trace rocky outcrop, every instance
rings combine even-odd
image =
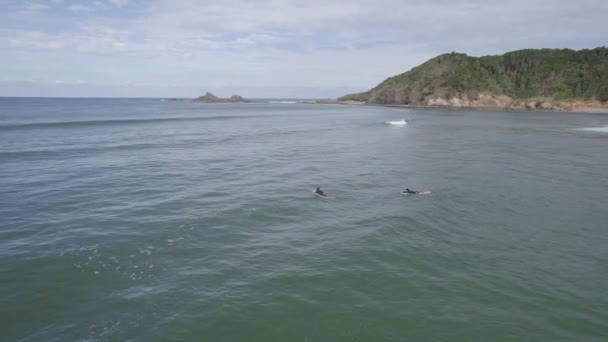
[[[528,109],[536,109],[537,107],[537,102],[531,101],[533,102],[530,102],[526,103],[525,108]]]
[[[467,95],[463,94],[449,98],[428,96],[422,106],[435,107],[472,108],[489,108],[510,109],[533,110],[561,111],[568,110],[581,110],[608,111],[608,103],[594,100],[586,101],[565,101],[555,102],[528,100],[515,100],[508,96],[483,93],[472,95]]]
[[[454,107],[458,108],[469,107],[500,107],[502,108],[509,107],[515,102],[510,96],[499,96],[488,94],[480,93],[475,95],[467,95],[463,94],[449,98],[437,97],[430,97],[426,99],[426,106]]]
[[[231,96],[229,99],[226,99],[220,98],[216,96],[209,92],[206,93],[206,94],[197,98],[193,100],[194,102],[215,103],[232,102],[230,103],[247,102],[251,102],[251,100],[247,100],[245,99],[241,96],[236,94]]]
[[[209,92],[206,93],[206,94],[197,98],[192,101],[196,102],[215,103],[224,102],[220,98],[216,96]]]
[[[243,97],[237,94],[233,95],[232,95],[228,101],[231,102],[251,102],[251,100],[244,99]]]

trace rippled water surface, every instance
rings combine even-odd
[[[295,103],[201,104],[155,100],[69,99],[4,99],[0,99],[0,328],[2,340],[45,341],[199,340],[212,341],[336,341],[473,340],[606,341],[608,332],[608,116],[599,114],[460,111],[301,104]],[[399,192],[406,187],[432,191],[431,195],[402,197]],[[319,185],[335,199],[319,199],[310,192]]]

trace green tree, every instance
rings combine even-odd
[[[406,102],[413,104],[423,104],[428,97],[447,97],[485,93],[497,95],[507,95],[517,100],[524,100],[541,97],[549,100],[592,99],[608,100],[608,48],[602,47],[590,50],[550,49],[529,49],[510,52],[500,56],[471,57],[465,54],[453,52],[438,56],[406,72],[387,79],[369,91],[361,94],[352,94],[344,98],[366,99],[370,102],[384,104]]]
[[[604,86],[599,92],[597,98],[599,101],[608,102],[608,86]]]

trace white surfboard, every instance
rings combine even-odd
[[[431,194],[431,191],[425,191],[421,192],[413,193],[401,192],[401,195],[405,196],[414,195],[426,195]]]
[[[320,198],[327,199],[334,199],[335,197],[328,195],[323,195],[319,194],[314,191],[312,193],[316,196]]]

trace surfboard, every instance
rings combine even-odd
[[[401,195],[405,196],[414,195],[424,195],[431,194],[431,191],[422,191],[424,192],[413,193],[401,192]]]
[[[313,194],[318,197],[320,198],[327,199],[334,199],[335,197],[327,195],[323,195],[319,194],[314,191],[313,190]]]

